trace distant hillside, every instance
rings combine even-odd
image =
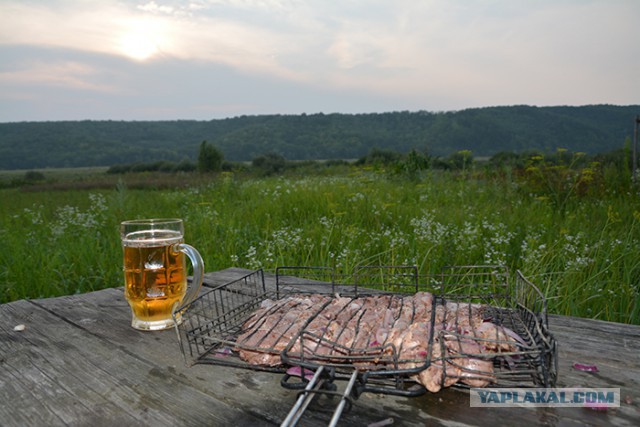
[[[431,155],[446,156],[460,150],[471,150],[474,156],[489,156],[502,151],[519,152],[533,150],[552,152],[559,148],[593,154],[622,148],[627,137],[632,137],[635,116],[640,114],[640,106],[593,105],[577,107],[547,107],[515,106],[469,109],[456,112],[394,112],[374,114],[336,114],[244,116],[210,121],[153,121],[149,122],[105,121],[41,122],[0,123],[0,169],[26,169],[54,167],[106,166],[134,162],[196,160],[200,143],[205,140],[220,148],[228,161],[246,161],[267,153],[278,153],[291,160],[304,159],[360,158],[374,148],[404,152],[414,149],[427,150]]]

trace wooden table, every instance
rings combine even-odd
[[[120,287],[80,295],[38,300],[22,300],[0,306],[0,426],[117,426],[140,425],[177,426],[278,425],[283,421],[296,399],[296,392],[280,387],[280,375],[211,365],[185,366],[174,330],[155,332],[140,332],[129,327],[130,311]],[[352,410],[342,415],[340,425],[367,425],[387,420],[403,426],[446,425],[464,426],[531,425],[601,425],[640,426],[640,327],[599,321],[556,316],[550,316],[551,329],[559,343],[559,387],[620,387],[622,399],[621,407],[603,413],[581,408],[470,408],[468,393],[451,388],[437,393],[411,398],[365,393],[356,402]],[[224,283],[247,274],[250,270],[232,269],[206,274],[206,286]],[[310,412],[300,425],[327,425],[331,413]],[[571,367],[575,361],[598,365],[599,373],[582,372]],[[13,330],[16,325],[25,325],[24,330]],[[267,283],[273,283],[273,276],[266,275]]]

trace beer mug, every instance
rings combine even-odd
[[[124,255],[123,265],[125,284],[125,297],[132,310],[132,327],[141,330],[160,330],[174,327],[173,313],[181,304],[190,302],[197,296],[203,281],[204,267],[202,258],[196,249],[184,243],[184,231],[182,219],[146,219],[121,222],[120,231]],[[193,282],[188,290],[185,255],[189,258],[193,267]],[[176,322],[181,322],[180,314],[176,312]]]

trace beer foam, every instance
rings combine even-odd
[[[169,245],[182,242],[183,235],[180,232],[172,230],[144,230],[142,231],[138,231],[127,234],[123,241],[123,245],[131,247],[141,247],[158,246]]]

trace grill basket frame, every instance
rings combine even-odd
[[[366,266],[358,268],[350,275],[340,275],[333,268],[307,266],[279,267],[275,273],[275,286],[267,286],[264,272],[261,268],[234,280],[205,291],[193,301],[177,309],[174,316],[179,344],[187,365],[208,364],[285,374],[281,383],[285,388],[303,389],[308,379],[285,373],[292,366],[314,370],[323,365],[330,380],[349,380],[355,368],[353,357],[342,362],[306,357],[302,354],[291,354],[293,340],[309,339],[304,329],[297,333],[285,350],[278,351],[285,364],[272,366],[253,365],[238,357],[238,337],[246,320],[267,300],[279,301],[293,294],[316,294],[348,296],[354,298],[365,298],[371,295],[408,295],[424,291],[433,293],[436,304],[447,307],[447,303],[466,304],[485,304],[492,321],[512,330],[523,337],[526,345],[518,346],[517,351],[504,351],[497,355],[490,356],[479,354],[453,353],[445,348],[445,342],[472,340],[479,344],[492,343],[497,346],[504,342],[503,338],[492,339],[471,337],[463,331],[432,327],[431,345],[441,345],[440,354],[445,356],[432,360],[430,351],[422,365],[409,369],[398,368],[397,359],[378,370],[363,370],[358,374],[357,393],[370,392],[410,396],[422,395],[426,390],[411,377],[436,362],[443,366],[444,379],[459,375],[460,370],[453,369],[469,357],[492,359],[493,365],[491,387],[553,387],[557,378],[557,344],[549,329],[546,301],[542,292],[518,270],[512,278],[503,266],[446,266],[439,275],[420,277],[416,266]],[[277,352],[269,348],[246,347],[248,350]],[[482,372],[467,372],[466,375],[484,376]],[[434,314],[432,326],[439,324]],[[469,388],[458,383],[457,388]]]

